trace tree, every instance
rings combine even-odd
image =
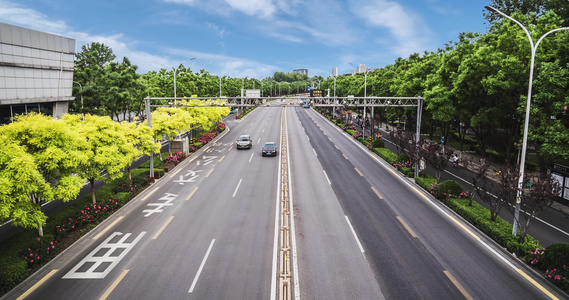
[[[37,170],[42,176],[45,183],[49,185],[50,191],[46,192],[43,188],[36,191],[39,193],[32,193],[28,195],[32,202],[39,205],[40,201],[50,201],[56,199],[67,201],[75,199],[84,183],[83,179],[75,175],[78,169],[86,164],[88,157],[87,152],[89,147],[77,132],[75,132],[63,122],[44,115],[34,114],[30,114],[23,116],[18,116],[13,123],[0,127],[0,133],[6,138],[9,143],[13,143],[19,146],[27,153],[32,156]],[[39,224],[39,234],[43,236],[42,224]],[[43,185],[42,180],[37,183]],[[82,118],[78,114],[76,118]]]
[[[10,141],[6,135],[0,135],[0,222],[4,222],[11,219],[14,226],[21,226],[25,228],[42,228],[45,224],[47,219],[45,215],[41,210],[41,204],[33,200],[38,198],[47,200],[48,201],[54,198],[53,190],[40,173],[32,155],[26,152],[23,146],[18,145],[15,141]]]
[[[136,157],[137,152],[133,145],[125,135],[119,123],[106,116],[97,116],[86,114],[85,121],[81,121],[80,116],[70,115],[64,115],[63,119],[68,126],[74,131],[79,133],[84,140],[89,146],[88,158],[87,163],[80,166],[78,173],[82,178],[86,178],[90,182],[93,204],[96,204],[95,188],[94,186],[95,180],[101,180],[108,181],[107,175],[112,179],[116,179],[122,175],[122,170],[130,165],[130,164]]]
[[[124,121],[120,123],[124,135],[129,143],[133,145],[134,149],[133,157],[138,157],[142,155],[150,155],[160,152],[160,143],[155,142],[150,129],[145,123],[141,123],[137,124],[136,119],[134,122],[130,122]],[[128,173],[129,179],[132,179],[130,165],[128,167]]]
[[[562,188],[559,182],[550,175],[543,176],[539,174],[530,176],[524,184],[524,188],[521,199],[520,206],[521,213],[519,218],[517,219],[520,231],[519,234],[519,238],[520,244],[524,242],[526,236],[529,232],[531,221],[535,219],[539,213],[550,207],[560,193]],[[515,218],[515,203],[510,199],[508,208]]]
[[[103,44],[94,42],[88,45],[83,45],[80,52],[76,53],[74,80],[82,85],[82,89],[78,86],[74,84],[74,95],[78,98],[83,96],[83,112],[91,114],[104,115],[108,113],[105,107],[105,102],[107,102],[107,91],[108,87],[105,81],[105,66],[112,62],[116,57],[113,53],[111,48]],[[81,109],[79,101],[73,101],[70,110],[72,112],[80,112]]]

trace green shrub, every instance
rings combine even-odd
[[[452,195],[456,196],[460,195],[463,191],[463,187],[457,182],[453,180],[448,180],[439,184],[439,185],[435,193],[435,198],[436,198],[440,200],[445,200],[448,196]]]
[[[518,256],[522,257],[529,254],[537,248],[541,248],[538,242],[529,235],[527,235],[523,244],[519,242],[519,236],[517,237],[512,236],[512,225],[498,216],[494,223],[490,218],[490,211],[486,208],[474,201],[470,207],[468,199],[450,198],[446,200],[447,205],[469,222],[487,235],[497,243],[508,249],[509,252],[514,253]]]
[[[22,258],[10,258],[8,259],[4,258],[0,260],[0,296],[8,292],[17,285],[29,276],[28,267],[28,263]]]
[[[199,149],[203,147],[203,143],[201,142],[197,142],[193,145],[198,149]]]
[[[382,148],[373,148],[373,151],[379,156],[386,161],[391,164],[395,163],[397,160],[397,155],[389,150],[390,149]]]
[[[375,148],[383,148],[385,147],[383,139],[375,139],[374,141],[373,139],[372,147]]]
[[[415,177],[415,182],[420,186],[427,191],[429,191],[429,189],[432,185],[433,184],[437,182],[437,180],[427,175],[422,174],[418,177]]]
[[[405,153],[402,153],[397,156],[397,161],[400,162],[406,162],[410,160],[409,156]]]
[[[539,261],[539,264],[542,269],[549,270],[556,268],[563,268],[564,265],[569,267],[569,244],[556,243],[547,247],[543,255]]]
[[[352,136],[355,134],[356,130],[349,129],[347,130],[345,131]]]

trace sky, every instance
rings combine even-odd
[[[337,66],[339,74],[351,73],[360,63],[370,68],[380,68],[394,63],[398,57],[407,58],[410,54],[436,50],[457,39],[460,32],[487,32],[488,25],[483,16],[484,6],[490,4],[491,0],[254,0],[70,0],[0,0],[0,22],[76,39],[76,53],[84,46],[96,41],[109,46],[120,62],[124,56],[137,66],[139,73],[175,68],[182,64],[195,72],[202,69],[214,75],[236,78],[254,78],[261,79],[272,76],[276,72],[290,73],[295,69],[308,69],[308,76],[332,77],[332,69]]]

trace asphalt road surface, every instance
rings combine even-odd
[[[418,188],[311,109],[292,106],[285,108],[277,106],[257,108],[242,120],[226,121],[229,129],[218,139],[184,162],[11,292],[4,298],[49,299],[276,299],[277,262],[280,189],[280,154],[276,157],[261,157],[261,145],[269,140],[281,146],[281,131],[287,130],[294,223],[294,299],[544,299],[564,296],[479,232]],[[250,134],[254,143],[251,150],[237,150],[233,145],[240,134]],[[287,128],[280,128],[284,116]]]

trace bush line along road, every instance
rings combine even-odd
[[[264,107],[256,109],[240,120],[227,120],[229,130],[173,170],[7,295],[7,299],[84,299],[276,299],[278,272],[277,258],[280,199],[279,173],[281,150],[276,158],[262,156],[261,147],[265,142],[274,141],[280,148],[282,116],[286,118],[286,132],[293,226],[290,233],[293,240],[293,298],[315,299],[558,299],[566,296],[473,227],[312,109],[305,109],[296,105],[292,107]],[[236,150],[235,141],[242,134],[250,135],[253,143],[252,150]]]

